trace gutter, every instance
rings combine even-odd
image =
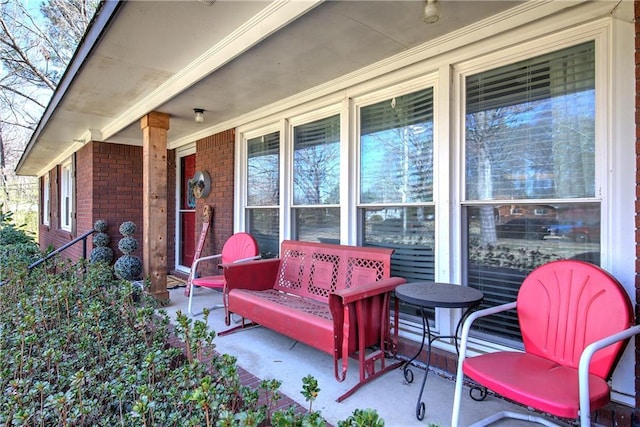
[[[21,156],[21,157],[15,169],[16,174],[20,176],[20,170],[24,164],[29,154],[37,142],[41,134],[48,124],[51,118],[81,69],[93,51],[99,41],[110,25],[125,2],[120,0],[103,0],[100,5],[78,47],[70,63],[67,67],[50,100],[39,122]]]

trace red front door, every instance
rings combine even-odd
[[[181,174],[179,224],[180,222],[180,264],[184,266],[190,267],[193,261],[195,249],[195,212],[196,200],[189,190],[189,180],[194,176],[196,169],[196,156],[193,154],[181,158]]]

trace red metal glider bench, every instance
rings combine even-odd
[[[345,381],[349,356],[359,361],[360,377],[358,384],[336,400],[342,401],[367,382],[398,366],[400,362],[389,365],[385,363],[385,356],[395,354],[398,334],[397,319],[392,327],[390,319],[390,302],[394,289],[406,281],[401,278],[390,278],[390,259],[393,249],[362,247],[285,240],[281,245],[281,258],[251,261],[240,264],[223,265],[227,287],[227,301],[229,311],[243,317],[243,325],[226,332],[244,327],[246,319],[334,356],[334,377],[339,381]]]
[[[479,385],[518,403],[561,418],[580,419],[580,427],[590,427],[590,413],[606,404],[610,401],[610,388],[608,381],[629,338],[640,333],[640,326],[634,326],[634,316],[632,304],[622,285],[604,270],[592,264],[574,260],[563,260],[547,263],[531,272],[524,281],[517,296],[517,301],[475,312],[465,320],[462,333],[451,426],[457,427],[459,423],[463,375],[469,377]],[[481,317],[512,309],[517,311],[525,351],[501,351],[470,357],[466,355],[469,332],[472,322]],[[504,410],[472,425],[484,426],[506,417],[535,422],[548,426],[556,426],[554,422],[541,417]]]

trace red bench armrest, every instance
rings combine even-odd
[[[334,295],[341,299],[343,305],[346,304],[374,296],[393,291],[398,286],[405,283],[406,279],[396,277],[389,278],[363,285],[335,291]]]

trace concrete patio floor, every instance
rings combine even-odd
[[[313,410],[319,411],[328,423],[337,426],[338,421],[346,419],[356,409],[373,408],[389,427],[403,427],[436,425],[442,427],[449,426],[454,392],[454,382],[430,370],[423,398],[426,406],[425,418],[420,422],[415,415],[416,402],[424,374],[424,366],[415,366],[413,370],[415,379],[411,384],[407,383],[401,369],[391,371],[360,388],[355,394],[340,403],[334,400],[357,383],[358,367],[355,360],[351,360],[346,381],[340,382],[335,381],[332,356],[262,327],[255,327],[214,339],[216,351],[233,355],[237,358],[238,365],[260,379],[277,379],[283,381],[280,391],[304,407],[309,407],[301,393],[303,377],[310,374],[319,381],[320,393],[313,405]],[[462,404],[461,425],[467,426],[493,413],[504,410],[526,412],[524,408],[509,403],[491,395],[483,402],[472,401],[465,387]],[[213,290],[197,288],[194,295],[194,312],[201,312],[203,307],[222,303],[220,293]],[[165,308],[171,319],[175,319],[176,313],[180,311],[187,314],[188,297],[184,296],[184,287],[170,290],[171,304]],[[222,309],[211,310],[208,323],[210,328],[218,333],[229,328],[224,324]],[[532,425],[523,421],[503,420],[492,425],[505,427]],[[196,320],[203,320],[203,314],[190,317]]]

